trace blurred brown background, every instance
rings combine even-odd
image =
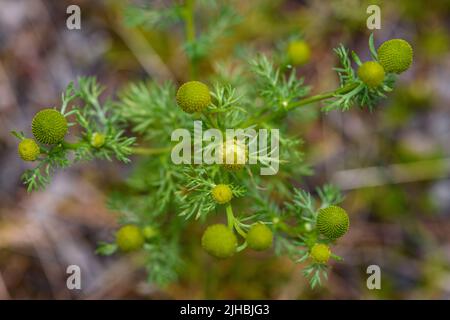
[[[147,284],[139,256],[100,257],[94,253],[97,242],[110,238],[115,225],[115,217],[105,209],[105,196],[111,184],[127,175],[130,166],[103,162],[82,163],[57,175],[47,190],[29,195],[21,184],[20,175],[28,165],[20,160],[16,152],[17,140],[9,134],[11,130],[29,130],[31,119],[39,109],[57,104],[66,85],[80,75],[95,75],[111,95],[126,82],[148,77],[181,81],[186,78],[186,69],[180,46],[183,33],[176,28],[168,33],[125,28],[122,13],[127,1],[100,1],[0,0],[0,210],[0,298],[5,299],[232,298],[307,299],[376,299],[450,299],[450,56],[449,51],[450,1],[361,1],[357,0],[331,1],[233,1],[243,20],[235,33],[222,44],[216,59],[227,57],[238,43],[251,45],[259,50],[271,52],[279,41],[300,29],[313,50],[312,62],[299,70],[316,93],[337,86],[337,76],[331,69],[337,61],[331,50],[341,42],[368,58],[367,46],[366,9],[369,4],[379,4],[382,10],[382,29],[375,32],[376,43],[395,37],[405,38],[413,44],[415,55],[412,69],[400,76],[396,89],[373,114],[355,109],[347,113],[331,112],[297,128],[305,136],[308,159],[317,172],[303,184],[310,188],[330,180],[340,186],[346,194],[345,206],[351,216],[351,230],[335,250],[345,261],[333,265],[329,281],[322,289],[310,290],[300,271],[301,267],[284,258],[247,253],[218,266],[199,264],[199,251],[187,264],[179,282],[164,288]],[[66,267],[72,264],[81,266],[83,291],[69,291],[66,287]],[[371,264],[380,265],[382,272],[382,290],[367,290],[366,285],[366,267]],[[66,7],[74,3],[81,7],[82,30],[66,29]],[[165,1],[146,1],[159,4]]]

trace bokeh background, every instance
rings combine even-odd
[[[335,112],[315,116],[314,120],[299,124],[296,130],[305,137],[305,150],[308,160],[316,170],[315,175],[299,182],[299,186],[309,190],[328,181],[339,185],[347,196],[343,206],[350,212],[351,230],[336,247],[336,253],[346,258],[343,263],[334,263],[328,283],[322,288],[311,290],[301,274],[301,265],[296,265],[286,258],[276,258],[271,253],[239,255],[230,261],[215,264],[202,253],[197,238],[185,235],[191,253],[178,282],[162,288],[147,282],[140,257],[115,255],[107,258],[95,255],[96,242],[109,238],[116,227],[115,216],[105,208],[105,198],[112,185],[127,176],[131,167],[112,162],[93,162],[80,164],[56,175],[52,183],[45,191],[28,194],[19,179],[27,165],[16,154],[17,141],[9,132],[28,128],[33,116],[39,109],[57,104],[66,85],[80,75],[95,75],[111,95],[129,81],[150,78],[181,82],[187,78],[186,60],[180,46],[183,35],[180,25],[168,32],[126,27],[122,21],[126,0],[0,0],[0,299],[118,299],[122,298],[167,299],[195,298],[268,299],[450,299],[450,1],[363,1],[359,0],[329,1],[258,0],[233,2],[243,20],[218,47],[212,58],[201,65],[205,72],[212,72],[212,62],[232,54],[238,45],[251,45],[255,50],[271,53],[280,41],[300,31],[313,49],[311,62],[298,71],[317,92],[334,88],[337,84],[336,74],[330,70],[337,61],[331,49],[341,42],[368,58],[367,46],[366,9],[369,4],[379,4],[382,10],[382,29],[375,32],[376,43],[395,37],[405,38],[414,46],[415,54],[413,67],[400,77],[395,90],[373,114],[355,109],[345,113]],[[83,291],[69,291],[66,287],[66,267],[72,264],[81,266]],[[82,12],[82,30],[66,29],[66,8],[71,4],[80,5]],[[369,264],[380,265],[382,272],[382,290],[368,290],[366,269]],[[156,5],[164,5],[164,1],[146,1]]]

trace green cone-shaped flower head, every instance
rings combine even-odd
[[[349,227],[349,219],[348,215],[345,210],[337,206],[330,206],[321,210],[320,208],[317,218],[317,227],[320,233],[330,239],[336,239],[344,235],[348,231]]]
[[[323,244],[320,244],[316,243],[311,249],[310,253],[310,257],[312,258],[314,262],[325,264],[327,263],[330,257],[331,253],[330,249],[327,245]]]
[[[290,63],[295,66],[298,66],[306,64],[310,60],[311,52],[309,45],[304,41],[302,40],[298,40],[290,42],[287,48],[287,54],[289,63]]]
[[[413,59],[413,50],[410,44],[406,41],[402,39],[392,39],[385,42],[379,47],[377,51],[379,63],[380,62],[386,72],[399,74],[405,71],[409,68],[412,63]]]
[[[246,240],[249,247],[255,250],[260,251],[268,249],[272,246],[273,238],[273,234],[270,228],[264,224],[259,222],[252,225],[249,230],[247,234]]]
[[[179,107],[184,111],[188,113],[201,112],[210,104],[211,100],[210,92],[208,86],[201,82],[197,81],[190,81],[183,84],[178,90],[176,96],[176,100]]]
[[[223,204],[227,203],[231,200],[233,196],[232,191],[229,185],[223,184],[217,184],[212,190],[212,196],[216,203]]]
[[[133,251],[139,249],[143,246],[144,242],[144,237],[140,228],[134,225],[125,225],[118,230],[116,234],[116,243],[120,250],[127,252]]]
[[[91,146],[92,146],[95,148],[101,148],[105,143],[106,138],[104,134],[97,132],[96,132],[92,134],[90,141]]]
[[[68,130],[68,125],[65,117],[58,111],[54,109],[43,109],[37,113],[34,117],[32,121],[32,132],[36,140],[41,143],[46,144],[55,144],[63,140]]]
[[[380,63],[374,61],[370,61],[362,64],[358,69],[357,73],[359,77],[368,87],[373,88],[377,87],[383,83],[385,76],[385,72],[383,68]]]
[[[18,148],[18,152],[20,157],[25,161],[35,161],[39,155],[40,153],[40,149],[37,143],[33,139],[25,138],[19,143]]]
[[[222,259],[231,257],[235,254],[237,246],[237,239],[233,231],[229,229],[226,225],[222,224],[216,224],[208,227],[205,231],[202,237],[201,242],[202,246],[205,250],[207,252],[214,257]]]

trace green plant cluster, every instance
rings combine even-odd
[[[180,86],[171,82],[160,83],[156,80],[130,83],[116,95],[100,101],[103,88],[92,78],[80,78],[76,85],[70,84],[63,95],[61,108],[51,110],[52,117],[42,119],[39,112],[33,122],[33,131],[40,154],[24,133],[13,133],[20,139],[19,154],[24,160],[37,162],[36,168],[26,171],[23,178],[29,190],[45,187],[54,169],[67,167],[75,161],[114,158],[127,163],[131,154],[138,155],[130,176],[109,196],[108,207],[119,214],[120,227],[113,242],[100,243],[97,252],[106,256],[119,251],[126,252],[137,251],[145,254],[149,281],[163,284],[175,280],[185,258],[181,238],[186,226],[196,220],[208,224],[198,242],[209,255],[222,259],[229,258],[246,250],[260,251],[273,249],[276,254],[289,256],[294,262],[306,264],[303,272],[314,288],[329,276],[330,259],[343,260],[331,248],[348,231],[350,223],[348,213],[338,206],[344,199],[337,187],[326,185],[312,192],[291,187],[293,178],[298,180],[313,173],[303,156],[301,138],[289,132],[287,120],[291,112],[306,112],[305,106],[312,106],[323,100],[325,111],[336,109],[344,111],[354,106],[366,107],[372,110],[393,88],[395,77],[392,64],[412,58],[412,52],[395,52],[395,59],[389,62],[389,69],[378,59],[373,36],[368,41],[373,61],[363,64],[355,52],[351,52],[342,45],[335,50],[342,66],[335,68],[341,84],[336,90],[308,97],[310,89],[293,69],[277,66],[267,55],[245,56],[235,74],[230,73],[225,65],[209,78],[198,78],[197,62],[206,54],[203,47],[221,35],[218,30],[230,28],[238,20],[230,18],[230,7],[217,5],[219,17],[203,35],[193,31],[194,3],[189,0],[182,5],[176,4],[163,10],[131,8],[125,14],[130,25],[147,25],[168,28],[177,21],[184,21],[186,30],[185,49],[188,55],[193,80]],[[171,132],[178,128],[186,128],[193,134],[193,120],[202,120],[204,130],[212,128],[225,132],[227,128],[247,128],[280,129],[280,172],[274,176],[261,176],[258,171],[269,162],[262,155],[258,164],[174,164],[171,159]],[[286,60],[293,59],[292,54],[307,51],[303,44],[285,51]],[[61,131],[64,126],[57,124],[63,119],[68,122],[71,143]],[[310,56],[299,59],[298,64],[306,62]],[[124,135],[127,128],[135,138]],[[76,124],[78,131],[72,136],[72,129]]]
[[[132,146],[135,141],[135,137],[125,137],[124,132],[124,123],[118,114],[114,110],[112,101],[100,102],[100,96],[103,90],[94,77],[83,77],[78,79],[78,88],[71,82],[63,94],[60,108],[47,108],[36,113],[31,124],[32,132],[34,139],[29,138],[22,132],[11,132],[21,141],[17,150],[23,160],[38,162],[35,167],[24,172],[22,178],[27,187],[28,191],[42,189],[50,182],[52,174],[58,169],[63,169],[78,161],[89,160],[96,158],[110,160],[114,158],[125,163],[129,163],[129,156],[132,152]],[[78,125],[76,137],[71,141],[65,139],[67,134],[74,125]]]

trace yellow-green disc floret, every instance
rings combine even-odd
[[[125,225],[118,230],[116,234],[116,243],[120,250],[127,252],[137,250],[143,246],[145,240],[140,228],[134,225]]]
[[[380,63],[374,61],[370,61],[362,64],[358,69],[357,73],[359,77],[368,87],[373,88],[377,87],[383,83],[385,76],[385,72],[383,68]]]
[[[92,146],[95,148],[101,148],[105,143],[106,138],[104,134],[96,132],[92,134],[90,141],[91,146]]]
[[[237,239],[233,231],[229,229],[226,225],[222,224],[216,224],[208,227],[205,231],[202,237],[201,242],[203,248],[211,255],[217,258],[222,258],[220,259],[228,258],[234,255],[236,251],[237,247]]]
[[[406,41],[402,39],[392,39],[385,42],[377,49],[378,59],[380,63],[383,67],[386,72],[399,74],[405,71],[409,68],[412,63],[413,59],[413,50],[410,44]]]
[[[331,252],[328,246],[324,244],[316,244],[311,248],[310,255],[310,256],[315,262],[324,264],[327,263],[331,255]]]
[[[35,161],[39,155],[40,153],[40,149],[38,145],[33,139],[25,138],[19,143],[18,148],[18,152],[20,157],[25,161]]]
[[[218,203],[220,204],[224,204],[228,202],[232,199],[233,196],[231,188],[228,185],[224,184],[218,184],[211,191],[213,199]]]
[[[63,140],[66,133],[68,129],[68,125],[65,117],[58,111],[54,109],[43,109],[37,113],[34,117],[32,121],[32,132],[37,141],[44,144],[55,144]]]
[[[289,62],[290,63],[297,66],[300,65],[306,64],[310,59],[311,53],[309,45],[304,41],[300,40],[296,40],[298,41],[294,41],[290,42],[287,48],[287,54]]]
[[[273,234],[270,228],[265,225],[266,224],[261,223],[257,223],[252,225],[249,230],[247,234],[246,240],[249,247],[255,250],[259,251],[268,249],[272,246],[273,238]]]
[[[344,235],[348,231],[349,227],[349,219],[348,215],[345,210],[337,206],[330,206],[324,209],[320,209],[317,218],[317,227],[320,233],[330,239],[336,239]]]
[[[208,86],[201,82],[197,81],[190,81],[183,84],[178,90],[176,95],[176,99],[178,106],[180,106],[182,110],[188,113],[201,112],[210,104],[211,100],[210,92]]]

